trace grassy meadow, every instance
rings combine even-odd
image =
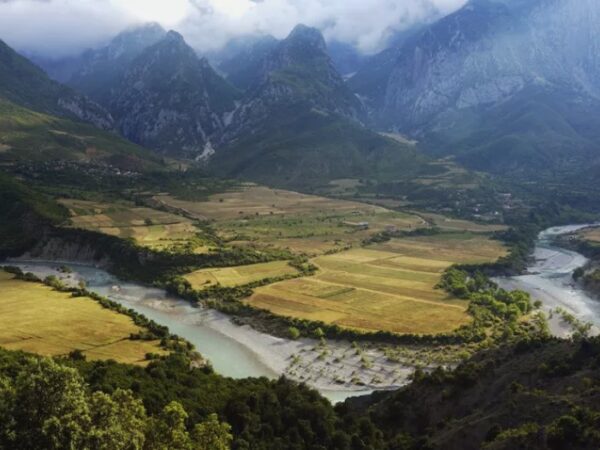
[[[449,233],[434,236],[394,239],[385,243],[318,257],[312,260],[320,269],[316,276],[284,281],[257,289],[247,302],[253,306],[266,309],[281,315],[319,321],[357,329],[372,331],[382,330],[400,333],[434,334],[451,331],[471,320],[466,311],[468,305],[466,301],[450,298],[446,292],[435,288],[444,270],[455,263],[472,263],[492,261],[505,254],[505,250],[501,244],[484,236],[467,233]]]
[[[72,350],[80,349],[89,360],[102,360],[113,359],[119,362],[143,365],[147,363],[145,357],[146,353],[165,354],[158,341],[130,340],[130,335],[143,331],[127,316],[105,308],[94,300],[84,297],[73,298],[70,293],[59,292],[40,283],[35,283],[14,279],[12,275],[0,270],[0,347],[12,350],[21,350],[46,356],[55,356],[68,355]]]

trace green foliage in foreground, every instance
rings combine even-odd
[[[417,372],[411,385],[394,393],[379,393],[368,399],[349,400],[345,406],[346,413],[362,415],[367,411],[371,418],[383,431],[390,448],[410,450],[424,449],[465,450],[486,449],[490,450],[539,449],[551,450],[600,448],[600,410],[597,405],[600,398],[600,339],[596,338],[572,341],[545,338],[523,340],[514,345],[491,349],[474,356],[454,370],[437,369],[429,374]]]
[[[229,425],[219,422],[216,415],[209,415],[206,421],[194,425],[189,432],[186,423],[188,415],[179,402],[170,402],[157,414],[149,417],[141,400],[129,390],[117,389],[109,394],[99,391],[91,392],[77,370],[67,367],[49,359],[26,358],[9,376],[0,375],[0,448],[36,450],[40,449],[96,449],[127,450],[140,449],[155,450],[170,449],[187,450],[228,449],[232,438]]]
[[[315,391],[282,378],[276,381],[257,379],[234,380],[216,375],[206,368],[193,368],[185,355],[173,355],[143,368],[106,361],[89,362],[75,357],[54,361],[0,349],[0,448],[21,449],[227,449],[278,450],[392,450],[551,449],[591,449],[600,446],[600,412],[597,406],[600,399],[600,340],[593,338],[570,342],[546,338],[529,338],[513,345],[492,348],[469,359],[453,370],[437,369],[428,374],[417,370],[412,384],[395,392],[380,392],[369,397],[356,398],[334,408]]]
[[[346,418],[337,414],[331,404],[315,391],[285,379],[270,381],[264,378],[236,380],[214,374],[209,368],[194,368],[187,357],[181,354],[171,355],[163,360],[153,361],[145,368],[104,361],[89,362],[75,357],[55,363],[0,349],[0,393],[0,405],[1,427],[9,432],[5,439],[16,438],[17,433],[25,434],[31,429],[31,437],[27,437],[28,446],[18,447],[0,444],[0,448],[150,448],[177,449],[199,448],[206,450],[220,447],[206,446],[194,447],[194,443],[204,442],[212,437],[224,442],[228,433],[233,436],[231,447],[237,450],[331,449],[335,450],[384,449],[382,435],[368,418]],[[122,435],[124,441],[144,440],[144,447],[78,446],[48,446],[45,421],[59,415],[59,437],[92,438],[87,431],[97,430],[94,436],[114,438],[113,429]],[[45,378],[48,365],[61,381],[64,373],[69,383],[65,389],[65,382],[56,389],[37,389],[35,395],[21,394],[28,402],[20,401],[18,406],[10,400],[16,391],[27,393],[28,379]],[[191,446],[166,444],[169,439],[191,440]],[[115,410],[115,414],[104,414],[98,422],[94,418],[100,416],[99,404],[105,412]],[[95,397],[103,402],[92,403]],[[27,417],[27,410],[36,416]],[[83,410],[83,422],[78,418]]]

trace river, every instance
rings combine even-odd
[[[213,310],[194,307],[188,302],[169,295],[163,290],[122,281],[103,270],[92,266],[70,262],[58,262],[11,260],[10,264],[16,265],[43,278],[49,275],[58,275],[73,286],[83,279],[89,290],[124,305],[169,328],[171,332],[187,339],[210,362],[217,373],[233,378],[260,377],[275,378],[282,374],[298,379],[317,389],[333,402],[341,401],[348,397],[367,394],[376,389],[393,389],[407,383],[413,368],[391,364],[383,353],[374,348],[364,351],[373,362],[373,367],[365,369],[358,358],[349,357],[351,343],[337,341],[328,343],[329,356],[324,360],[319,356],[318,342],[310,339],[291,340],[278,338],[257,331],[247,326],[236,326],[228,316]],[[556,236],[578,230],[590,225],[573,225],[551,228],[540,233],[534,254],[534,261],[525,275],[494,280],[507,289],[519,289],[529,292],[533,298],[541,300],[545,310],[549,312],[557,307],[562,307],[581,320],[594,324],[596,333],[600,328],[600,302],[589,297],[574,284],[571,277],[573,271],[588,261],[583,255],[556,246],[553,241]],[[563,337],[569,335],[570,327],[555,313],[549,323],[552,333]],[[290,372],[290,361],[300,355],[307,362],[301,373]],[[360,376],[366,386],[360,386],[347,383],[354,376]],[[370,385],[369,381],[375,376],[382,377],[384,381],[378,385]],[[65,264],[73,271],[69,274],[62,274],[57,269]]]
[[[589,296],[573,282],[572,275],[574,270],[585,265],[589,261],[586,257],[576,252],[559,247],[555,243],[556,237],[583,229],[594,225],[588,224],[553,227],[543,231],[539,235],[533,255],[534,262],[529,266],[526,274],[519,276],[507,278],[498,278],[494,280],[502,287],[509,290],[519,289],[530,293],[535,300],[540,300],[543,304],[543,308],[548,314],[558,307],[562,308],[575,316],[578,320],[591,323],[593,327],[592,332],[596,333],[600,332],[600,301]],[[556,336],[565,337],[571,332],[571,328],[563,321],[559,315],[553,314],[549,322],[551,332]]]
[[[330,354],[326,361],[319,358],[318,341],[310,339],[288,340],[261,333],[247,326],[239,326],[232,323],[229,317],[217,311],[192,306],[189,302],[170,295],[163,290],[122,281],[102,269],[87,265],[70,262],[9,260],[8,264],[18,266],[25,272],[31,272],[42,278],[51,275],[59,276],[66,284],[76,286],[80,280],[85,281],[89,290],[117,302],[142,314],[154,321],[169,328],[170,332],[183,337],[194,345],[201,355],[209,361],[217,373],[233,378],[262,377],[273,379],[289,371],[290,361],[296,354],[307,360],[307,367],[297,378],[318,390],[332,402],[339,402],[350,396],[370,394],[375,389],[393,389],[406,383],[413,369],[392,367],[384,355],[370,354],[374,362],[374,367],[366,371],[360,367],[360,362],[342,357],[350,350],[351,344],[347,342],[328,342]],[[393,368],[394,374],[402,370],[403,378],[395,383],[389,383],[379,386],[369,386],[368,380],[376,374],[385,375],[387,370],[391,375]],[[355,372],[364,373],[365,386],[338,384],[335,380],[350,380]],[[59,267],[67,265],[72,273],[65,274],[58,271]],[[345,359],[337,364],[336,373],[329,372],[335,365],[333,360]],[[315,362],[308,364],[308,359],[314,356]]]

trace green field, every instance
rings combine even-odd
[[[314,258],[312,262],[320,268],[316,276],[284,281],[257,289],[247,302],[256,307],[267,309],[280,315],[325,322],[352,328],[371,331],[383,330],[400,333],[434,334],[451,331],[471,320],[466,311],[468,305],[466,301],[451,298],[443,291],[435,288],[444,270],[454,263],[471,263],[492,261],[505,254],[505,250],[500,243],[479,235],[464,233],[391,240],[386,243]]]
[[[232,244],[274,247],[314,256],[333,250],[339,250],[351,245],[356,245],[373,234],[389,228],[400,230],[412,230],[426,225],[425,221],[416,215],[393,211],[382,207],[363,203],[328,198],[253,185],[246,185],[240,190],[211,196],[207,202],[195,202],[182,200],[166,195],[155,196],[156,200],[171,208],[175,208],[201,220],[211,220],[218,236]],[[368,229],[361,229],[355,225],[364,222],[368,222]]]
[[[185,276],[194,289],[200,289],[214,285],[219,285],[228,287],[239,286],[266,279],[285,276],[295,275],[299,272],[286,261],[274,261],[272,262],[231,267],[211,269],[204,269],[196,271]]]
[[[88,359],[95,360],[113,359],[120,362],[142,365],[147,363],[145,357],[146,353],[165,354],[158,341],[130,340],[130,335],[139,333],[142,329],[135,325],[130,317],[105,308],[92,299],[84,297],[73,298],[70,293],[59,292],[40,283],[27,282],[15,279],[8,273],[0,271],[0,346],[12,350],[21,350],[46,356],[68,355],[72,350],[80,349]]]

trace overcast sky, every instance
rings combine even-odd
[[[233,37],[254,32],[267,33],[282,39],[298,22],[320,28],[328,39],[335,39],[353,44],[364,53],[372,53],[381,49],[391,32],[425,20],[435,14],[447,14],[462,6],[468,0],[0,0],[0,38],[18,50],[59,57],[76,54],[87,48],[100,46],[121,30],[144,22],[157,21],[166,28],[180,31],[189,43],[200,51],[216,50]]]

